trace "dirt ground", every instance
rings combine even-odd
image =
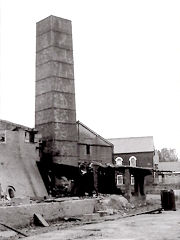
[[[37,239],[39,240],[43,239],[56,240],[62,239],[63,240],[86,239],[86,240],[99,239],[108,240],[106,239],[137,240],[173,240],[180,239],[180,210],[175,211],[169,211],[163,212],[159,214],[147,214],[130,217],[119,219],[112,221],[107,221],[88,225],[76,226],[64,230],[54,231],[47,233],[26,238],[26,240],[33,240]]]
[[[139,202],[128,204],[122,201],[123,205],[117,205],[117,201],[114,200],[114,196],[109,199],[112,201],[107,201],[107,198],[103,198],[96,210],[100,212],[90,215],[82,216],[78,218],[69,218],[62,219],[53,223],[51,222],[49,227],[42,227],[32,226],[19,230],[31,237],[26,238],[27,240],[42,239],[62,239],[66,240],[75,239],[125,239],[129,240],[136,239],[172,239],[170,240],[180,239],[180,210],[174,211],[163,212],[160,214],[146,214],[135,216],[134,215],[145,212],[149,210],[159,208],[160,206],[160,195],[147,195],[147,203]],[[0,239],[11,240],[16,240],[22,237],[20,234],[17,234],[12,231],[7,231],[5,232],[0,232]]]

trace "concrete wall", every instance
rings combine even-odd
[[[41,214],[47,222],[48,221],[52,221],[56,220],[60,218],[69,217],[80,216],[84,214],[91,214],[94,212],[95,206],[98,200],[96,199],[85,199],[83,200],[71,200],[62,202],[48,203],[31,204],[27,205],[12,206],[6,207],[0,207],[0,222],[2,222],[13,227],[21,227],[21,228],[31,224],[33,221],[33,216],[36,212],[36,214]],[[3,228],[1,227],[0,227],[1,230]]]
[[[76,116],[75,98],[74,77],[73,55],[72,38],[72,32],[71,21],[53,16],[49,16],[49,17],[37,23],[36,68],[36,94],[35,123],[36,127],[42,135],[44,140],[48,140],[47,151],[51,153],[53,162],[55,163],[76,166],[78,165],[77,150],[77,139]]]
[[[179,185],[180,187],[180,173],[164,173],[166,174],[161,173],[157,173],[155,178],[155,182],[156,184],[167,185]]]
[[[21,130],[15,131],[6,130],[6,139],[5,143],[0,143],[0,181],[3,191],[6,191],[7,186],[9,185],[14,187],[16,191],[15,194],[16,197],[32,196],[37,196],[42,197],[48,195],[46,190],[43,182],[38,170],[36,162],[39,160],[38,150],[36,150],[36,144],[32,143],[25,143],[25,131]]]
[[[171,175],[164,175],[164,178],[163,183],[166,184],[173,184],[178,185],[179,184],[180,186],[180,174],[171,174],[173,175],[169,174]]]

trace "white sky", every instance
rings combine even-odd
[[[0,33],[0,118],[34,128],[35,92],[35,40],[36,22],[50,15],[54,15],[72,20],[76,95],[77,120],[79,120],[105,138],[140,136],[154,136],[155,148],[161,148],[165,147],[176,148],[180,154],[180,1],[152,0],[146,1],[132,0],[53,0],[49,1],[41,0],[33,0],[29,1],[21,0],[12,1],[8,0],[1,0]]]

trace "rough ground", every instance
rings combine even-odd
[[[147,195],[147,200],[145,203],[143,200],[135,201],[133,200],[130,204],[126,199],[121,196],[113,195],[108,196],[100,196],[99,202],[96,206],[96,214],[85,215],[77,218],[69,218],[61,219],[56,222],[51,222],[49,227],[38,227],[33,225],[25,229],[21,229],[21,231],[29,236],[35,236],[34,240],[35,239],[39,239],[39,234],[44,233],[60,230],[62,233],[67,229],[71,229],[75,227],[80,226],[79,227],[88,225],[89,226],[94,223],[96,224],[98,223],[110,221],[108,222],[120,221],[117,219],[125,218],[130,215],[143,212],[160,207],[160,195]],[[12,239],[18,239],[23,236],[21,236],[12,231],[7,231],[3,232],[0,232],[0,239],[5,239],[7,240]]]
[[[160,214],[147,214],[130,217],[119,219],[112,221],[107,221],[99,223],[89,225],[77,226],[72,227],[62,231],[55,231],[40,235],[26,238],[28,240],[36,240],[34,239],[42,240],[46,239],[51,240],[60,240],[58,239],[67,240],[83,239],[90,240],[101,239],[105,240],[109,239],[136,240],[173,240],[180,239],[180,210],[176,211],[167,211]]]

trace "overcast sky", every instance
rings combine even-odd
[[[36,23],[49,15],[53,15],[72,20],[74,57],[76,101],[77,119],[105,138],[143,136],[154,136],[155,148],[176,148],[180,154],[180,1],[152,0],[147,1],[129,0],[53,0],[49,1],[41,0],[33,0],[29,1],[21,0],[1,0],[0,31],[0,118],[6,120],[29,126],[34,128],[35,92],[35,40]]]

